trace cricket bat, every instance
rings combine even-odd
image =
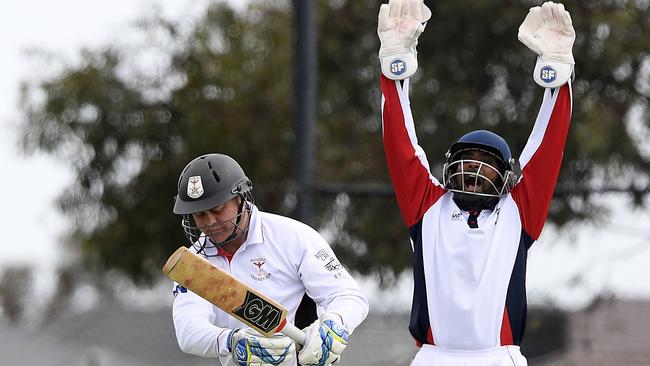
[[[305,344],[305,333],[292,324],[286,321],[287,309],[250,286],[242,282],[225,271],[215,266],[203,257],[192,252],[185,247],[179,247],[169,258],[163,268],[163,272],[170,278],[178,283],[265,336],[270,337],[276,332],[280,332],[293,339],[300,344]]]

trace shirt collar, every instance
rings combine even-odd
[[[264,242],[263,238],[262,227],[261,219],[259,209],[253,204],[250,212],[250,216],[249,228],[247,238],[245,242],[241,247],[245,247],[252,244],[260,244]]]

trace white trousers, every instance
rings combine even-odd
[[[445,349],[432,345],[424,345],[416,354],[410,366],[527,366],[527,361],[520,351],[519,346],[503,346],[489,349],[479,350],[453,350]]]

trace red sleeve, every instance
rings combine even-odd
[[[570,81],[557,89],[546,89],[543,102],[532,132],[520,159],[522,166],[522,180],[513,188],[512,195],[514,200],[518,204],[524,230],[536,241],[539,237],[545,222],[558,178],[569,127],[572,110],[572,95]]]
[[[411,227],[419,221],[425,213],[446,191],[434,176],[430,174],[429,167],[424,151],[418,144],[408,98],[408,79],[402,83],[391,80],[381,75],[383,141],[388,168],[399,207],[403,218],[407,226]]]

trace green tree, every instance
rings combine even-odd
[[[81,64],[69,67],[56,76],[24,88],[25,119],[22,142],[26,151],[41,150],[69,161],[78,177],[59,199],[60,209],[76,223],[70,238],[91,268],[121,270],[140,282],[158,273],[168,254],[185,240],[171,208],[179,172],[190,159],[202,153],[218,151],[232,155],[241,163],[253,181],[257,204],[265,210],[289,215],[293,207],[292,156],[292,9],[288,2],[257,0],[240,14],[221,2],[215,2],[187,33],[180,24],[156,17],[142,23],[142,32],[156,38],[170,60],[167,68],[154,76],[128,70],[139,53],[112,48],[84,51]],[[474,128],[489,128],[507,137],[516,153],[524,147],[541,99],[541,91],[530,78],[535,56],[516,40],[517,28],[534,1],[438,1],[430,5],[434,14],[418,44],[421,67],[412,84],[412,100],[419,137],[428,154],[434,172],[440,172],[444,152],[457,137]],[[568,4],[578,35],[574,51],[577,64],[574,91],[574,116],[559,184],[576,190],[556,197],[551,218],[558,223],[588,218],[595,183],[612,182],[626,189],[629,176],[647,178],[650,165],[625,116],[635,111],[640,130],[648,129],[650,14],[647,2],[581,1]],[[316,181],[322,184],[334,182],[351,183],[388,182],[381,141],[376,24],[379,3],[372,1],[319,1],[319,80]],[[367,190],[365,194],[320,194],[317,201],[316,226],[328,232],[343,262],[363,273],[377,273],[387,280],[410,264],[410,246],[393,197],[373,194]]]

